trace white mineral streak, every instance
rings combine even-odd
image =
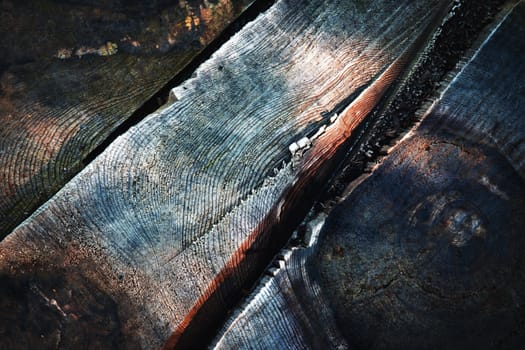
[[[307,137],[302,137],[297,143],[298,147],[302,149],[311,147],[312,144],[309,138]]]
[[[299,149],[300,149],[296,142],[293,143],[289,145],[289,150],[293,156]]]
[[[324,125],[320,127],[316,133],[316,134],[313,135],[311,139],[315,139],[319,137],[321,135],[326,131],[327,125]]]

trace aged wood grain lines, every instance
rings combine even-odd
[[[215,291],[212,283],[247,237],[275,204],[283,189],[293,180],[290,160],[288,146],[327,122],[325,115],[333,110],[339,102],[378,76],[419,32],[437,2],[370,2],[365,8],[353,2],[281,1],[235,36],[199,68],[194,77],[172,91],[172,103],[150,116],[122,136],[0,245],[1,273],[8,290],[3,306],[9,307],[16,293],[24,306],[17,309],[34,317],[44,313],[53,320],[51,329],[42,330],[45,340],[54,341],[58,334],[75,333],[80,329],[99,330],[98,322],[108,315],[105,309],[111,309],[112,329],[98,334],[92,341],[121,343],[125,346],[159,347],[173,334],[182,333],[198,314],[199,301],[208,290],[215,302],[208,316],[213,320],[234,302],[239,288],[266,263],[260,259],[266,254],[264,245],[239,257],[250,262],[231,274],[232,279]],[[24,339],[33,346],[41,340],[29,336]],[[84,295],[83,304],[74,298],[76,294]],[[28,302],[36,296],[39,302]],[[87,311],[84,304],[93,305]]]
[[[1,47],[4,54],[0,60],[0,196],[0,234],[2,238],[60,188],[84,166],[84,162],[91,152],[171,79],[215,37],[246,8],[250,1],[231,2],[227,0],[215,4],[193,1],[185,6],[164,5],[154,11],[145,4],[130,4],[126,7],[105,8],[103,4],[61,4],[45,1],[19,3],[8,1],[2,2],[0,18]],[[200,25],[188,27],[185,23],[188,16]]]

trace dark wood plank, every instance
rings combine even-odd
[[[415,4],[410,1],[373,1],[364,6],[361,2],[280,1],[236,35],[199,68],[194,77],[173,90],[171,104],[151,115],[118,139],[100,156],[0,244],[0,270],[8,289],[4,298],[6,307],[15,301],[28,323],[45,313],[56,322],[46,330],[35,327],[23,339],[34,346],[43,340],[33,334],[40,331],[49,342],[55,342],[58,334],[75,334],[69,341],[83,343],[85,334],[125,346],[158,347],[168,340],[165,347],[180,346],[190,338],[194,345],[207,340],[201,333],[236,302],[241,288],[255,279],[287,236],[276,230],[267,231],[268,218],[280,223],[282,213],[291,223],[301,218],[301,210],[307,209],[313,199],[301,203],[303,192],[288,189],[303,189],[306,183],[300,169],[316,169],[320,146],[347,136],[362,120],[416,52],[406,51],[422,34],[439,4],[449,3],[429,0]],[[312,150],[299,150],[292,161],[289,146],[306,136],[311,136],[322,126],[329,126],[326,133],[314,139]],[[113,327],[102,334],[98,329],[99,321],[108,315],[106,308],[111,310]],[[368,87],[347,109],[344,101],[364,88]],[[342,112],[342,116],[330,127],[329,119]],[[88,298],[76,301],[75,293]]]
[[[27,2],[3,1],[0,6],[0,103],[0,236],[2,238],[81,170],[87,157],[120,125],[127,120],[151,97],[178,73],[248,6],[251,1],[227,1],[213,2],[197,1],[181,2],[181,6],[169,2],[121,4],[114,3],[112,7],[106,2],[65,2],[41,0]]]
[[[525,4],[521,1],[489,37],[429,110],[420,126],[396,146],[372,175],[356,188],[327,221],[325,236],[315,260],[319,275],[319,284],[326,295],[341,331],[351,346],[357,349],[403,348],[408,349],[503,349],[520,348],[525,340],[524,314],[525,261],[523,257],[525,213],[524,130],[525,97],[521,85],[525,79],[524,50],[525,20]]]

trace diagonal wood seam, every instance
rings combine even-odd
[[[243,263],[245,257],[251,249],[253,249],[266,233],[271,232],[294,207],[292,203],[296,203],[301,198],[301,194],[307,186],[311,184],[311,179],[327,178],[328,168],[336,156],[344,147],[355,131],[385,97],[398,80],[417,59],[417,55],[422,51],[436,30],[444,21],[452,3],[451,1],[443,0],[438,5],[427,24],[407,49],[402,52],[373,83],[362,92],[340,115],[324,134],[320,135],[299,166],[294,182],[285,188],[278,201],[241,244],[214,279],[210,283],[205,291],[192,307],[165,344],[163,349],[171,349],[175,347],[195,316],[212,296],[217,293],[223,283],[233,276],[239,265]]]

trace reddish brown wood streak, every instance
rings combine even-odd
[[[350,104],[333,124],[317,139],[299,166],[295,181],[285,188],[279,199],[264,218],[240,245],[219,273],[211,282],[204,293],[197,300],[165,344],[163,349],[172,349],[177,345],[181,337],[199,311],[222,286],[224,282],[235,274],[241,264],[245,263],[247,253],[259,244],[288,214],[291,210],[295,210],[295,204],[305,197],[305,189],[312,184],[312,179],[325,178],[330,172],[327,168],[336,155],[357,128],[385,96],[393,84],[404,72],[409,64],[413,61],[437,26],[441,23],[449,7],[450,1],[442,1],[431,17],[428,23],[408,48],[404,50],[372,84],[366,89]]]
[[[213,293],[217,291],[225,280],[233,275],[237,267],[243,260],[243,258],[251,247],[253,242],[258,238],[259,234],[265,225],[262,224],[266,221],[262,221],[258,226],[241,245],[222,269],[219,274],[215,277],[206,290],[195,303],[175,331],[170,337],[162,349],[170,349],[174,348],[183,333],[189,325],[197,313]]]

